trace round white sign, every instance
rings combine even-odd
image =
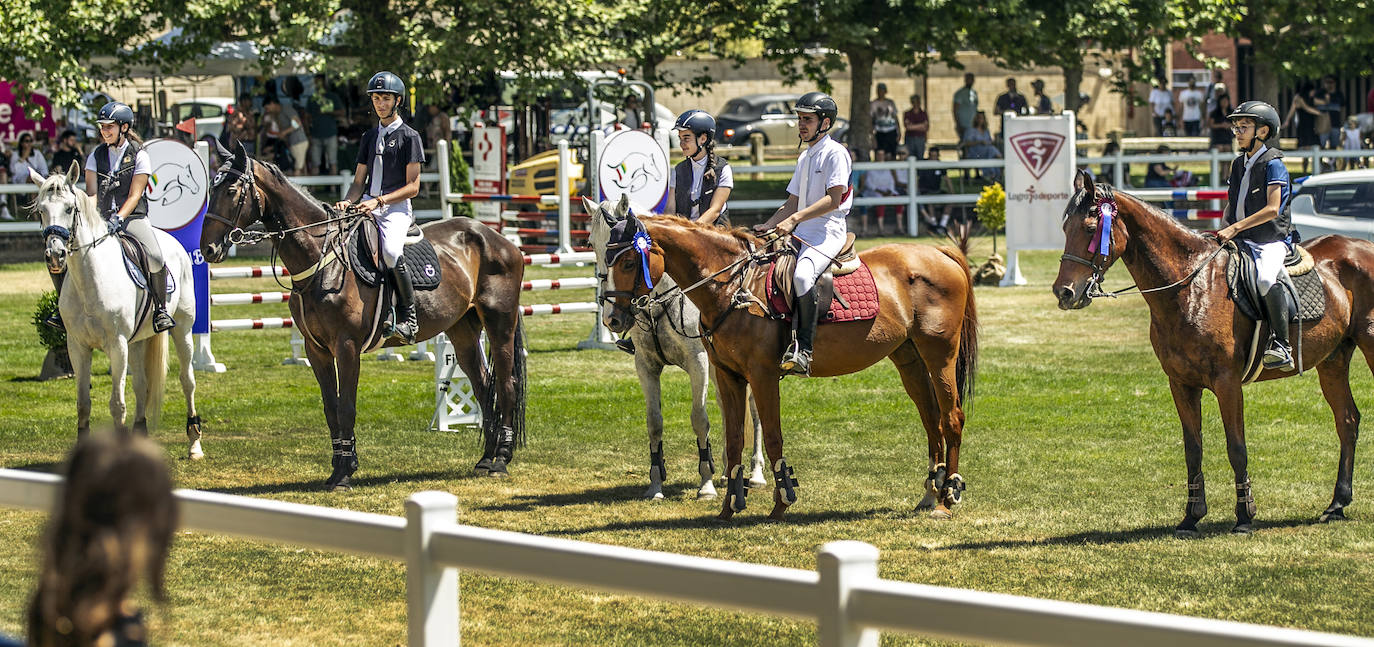
[[[169,231],[179,229],[191,223],[205,211],[208,197],[208,171],[204,163],[193,149],[178,141],[165,139],[155,139],[147,142],[144,147],[149,154],[152,170],[146,194],[149,204],[149,216],[151,224],[161,229]]]
[[[654,212],[661,212],[666,202],[669,170],[667,155],[653,136],[642,130],[634,129],[618,131],[607,138],[598,157],[598,181],[602,200],[619,200],[621,196],[628,194],[632,204],[650,206]]]

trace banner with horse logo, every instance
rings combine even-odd
[[[149,220],[152,225],[169,233],[181,243],[191,257],[197,309],[193,332],[198,335],[210,332],[208,267],[200,250],[200,241],[203,218],[208,202],[209,175],[204,156],[181,142],[169,139],[152,139],[145,146],[153,169],[146,192],[149,205]]]
[[[623,195],[628,195],[632,204],[637,208],[644,208],[659,214],[666,207],[669,169],[667,156],[661,145],[647,132],[640,130],[623,130],[612,134],[606,141],[597,158],[597,175],[601,200],[617,201]]]
[[[1008,253],[1007,272],[1000,285],[1023,285],[1027,282],[1020,272],[1017,254],[1019,250],[1059,249],[1063,247],[1063,233],[1059,225],[1063,206],[1071,194],[1076,164],[1074,113],[1066,111],[1061,114],[1023,117],[1008,115],[1004,121],[1005,151],[1006,235]]]

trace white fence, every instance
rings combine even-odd
[[[829,542],[818,550],[816,571],[734,562],[457,525],[457,499],[448,493],[420,491],[406,500],[406,518],[190,490],[178,490],[182,523],[186,529],[376,556],[407,564],[408,643],[413,647],[459,646],[458,568],[518,578],[815,621],[821,647],[877,646],[879,629],[947,639],[1002,644],[1039,645],[1214,647],[1265,645],[1374,647],[1372,639],[891,581],[878,578],[878,549],[856,541]],[[0,468],[0,505],[40,510],[50,510],[61,486],[59,476]]]

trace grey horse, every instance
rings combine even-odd
[[[713,481],[714,465],[709,438],[709,421],[706,407],[709,382],[709,361],[701,337],[699,311],[691,301],[685,298],[671,278],[665,276],[654,288],[654,296],[666,295],[664,299],[644,309],[637,309],[629,333],[635,345],[635,366],[645,401],[650,457],[650,486],[641,496],[645,499],[661,499],[665,472],[662,446],[663,426],[660,378],[667,365],[678,366],[688,373],[692,391],[691,422],[697,438],[699,483],[697,499],[715,499],[717,494]],[[605,250],[611,227],[626,217],[631,205],[624,197],[618,203],[607,201],[600,205],[584,198],[584,207],[590,216],[589,238],[596,255],[596,269],[600,284],[599,293],[606,290]],[[751,487],[766,486],[763,473],[762,429],[751,393],[747,404],[754,432],[752,468],[749,482]],[[603,317],[609,327],[611,314],[608,301]]]

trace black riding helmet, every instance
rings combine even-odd
[[[399,97],[404,97],[405,93],[405,86],[402,80],[396,75],[388,71],[382,71],[373,75],[368,83],[366,92],[369,94],[378,93],[388,93],[397,95]]]
[[[673,127],[674,130],[689,130],[697,135],[704,134],[714,136],[716,125],[714,118],[708,113],[699,109],[691,109],[679,115]]]
[[[131,108],[126,104],[116,101],[112,101],[105,104],[99,111],[97,117],[97,123],[110,123],[133,126],[134,118],[134,114]]]
[[[1279,132],[1280,121],[1277,111],[1269,104],[1262,101],[1253,100],[1242,103],[1228,116],[1228,120],[1232,122],[1239,118],[1250,118],[1255,120],[1257,126],[1269,126],[1268,139],[1276,138]]]
[[[793,105],[793,112],[798,114],[805,113],[815,113],[818,119],[822,121],[828,117],[831,124],[820,129],[817,133],[808,143],[813,142],[833,127],[838,113],[838,104],[828,95],[818,91],[814,91],[802,95]]]

